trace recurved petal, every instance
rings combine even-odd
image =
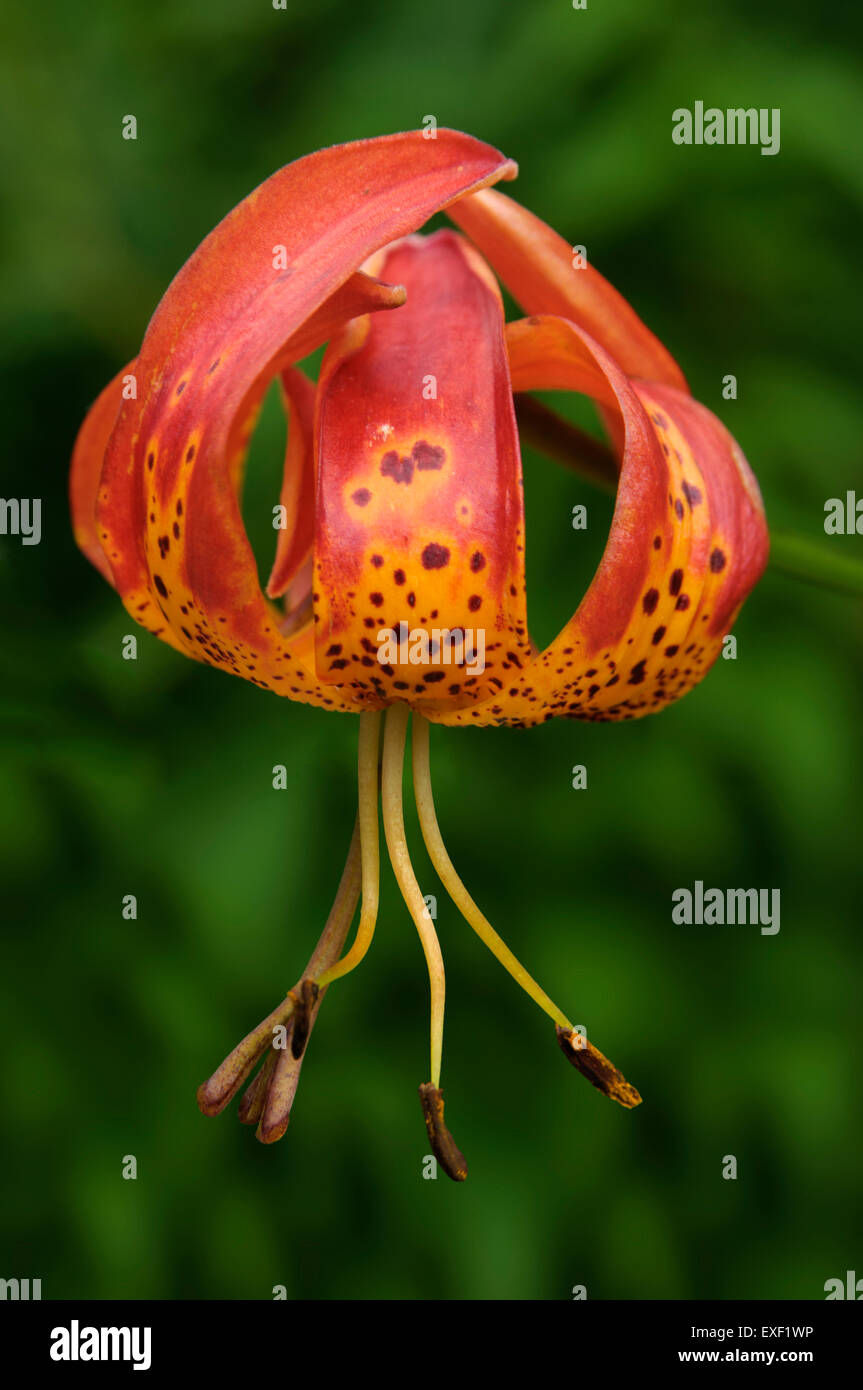
[[[387,255],[380,272],[407,285],[407,303],[397,313],[356,320],[327,348],[318,388],[315,565],[316,661],[321,681],[350,681],[358,690],[432,709],[468,703],[503,687],[505,665],[531,657],[525,614],[523,499],[520,458],[504,339],[502,303],[494,277],[472,246],[452,231],[402,240]]]
[[[110,564],[102,548],[97,531],[96,507],[99,484],[107,444],[121,405],[123,384],[130,373],[134,373],[134,359],[103,389],[89,410],[78,433],[73,451],[69,484],[69,494],[74,536],[78,546],[109,583],[114,583]]]
[[[534,724],[558,716],[587,720],[620,720],[643,716],[682,696],[703,677],[713,663],[745,597],[764,569],[767,557],[767,531],[758,487],[736,443],[717,419],[685,393],[653,383],[631,382],[606,353],[574,324],[568,324],[574,359],[582,371],[586,352],[614,392],[624,435],[617,499],[609,538],[595,578],[574,616],[556,639],[523,670],[510,673],[505,694],[464,711],[428,716],[442,723]]]
[[[435,141],[426,141],[420,131],[326,149],[289,165],[260,186],[210,234],[175,278],[151,321],[136,365],[137,399],[123,403],[108,446],[99,495],[99,539],[126,607],[139,622],[167,640],[169,632],[189,653],[275,691],[333,708],[358,709],[365,701],[334,687],[320,688],[295,641],[280,632],[282,615],[263,597],[236,498],[248,440],[265,389],[274,375],[330,336],[335,324],[370,309],[398,305],[402,294],[355,272],[376,249],[418,226],[453,199],[516,170],[497,151],[457,132],[439,130]]]
[[[556,389],[580,392],[618,411],[617,399],[607,378],[597,365],[593,354],[587,344],[574,335],[569,320],[548,314],[514,321],[506,324],[506,337],[512,385],[514,393]]]
[[[580,269],[573,266],[573,248],[547,224],[512,199],[487,188],[465,198],[447,210],[449,217],[473,239],[514,297],[530,315],[558,315],[579,325],[616,360],[626,374],[660,382],[685,391],[687,383],[675,361],[627,302],[589,262]]]
[[[280,504],[282,508],[275,560],[266,591],[271,598],[277,598],[285,592],[311,554],[314,531],[314,416],[315,384],[296,368],[287,368],[281,375],[281,385],[288,416],[288,436]]]

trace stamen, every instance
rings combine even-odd
[[[415,713],[412,734],[412,752],[414,787],[420,826],[430,859],[447,892],[468,923],[513,978],[548,1016],[571,1032],[574,1026],[563,1012],[535,982],[482,913],[468,892],[454,867],[443,842],[436,815],[431,782],[429,748],[429,722]]]
[[[320,992],[318,985],[308,978],[304,978],[298,988],[290,992],[296,1001],[291,1036],[291,1051],[295,1059],[301,1059],[307,1043],[311,1027],[313,1010]]]
[[[273,1040],[273,1031],[276,1027],[286,1025],[293,1014],[294,1004],[290,998],[286,998],[255,1028],[236,1046],[210,1078],[198,1088],[197,1097],[198,1108],[207,1116],[214,1116],[220,1113],[230,1102],[251,1073],[256,1063]]]
[[[302,1059],[293,1058],[291,1046],[296,995],[307,978],[311,980],[338,959],[356,909],[360,888],[361,874],[360,819],[355,824],[349,851],[336,896],[325,926],[298,986],[283,999],[270,1014],[237,1045],[211,1077],[198,1088],[197,1099],[199,1108],[206,1116],[215,1116],[225,1108],[249,1076],[264,1053],[269,1052],[264,1065],[244,1095],[241,1105],[241,1118],[248,1123],[254,1123],[263,1111],[264,1104],[270,1110],[273,1088],[279,1076],[269,1078],[286,1051],[293,1065],[289,1088],[282,1093],[287,1097],[287,1110],[281,1107],[278,1119],[284,1118],[283,1133],[298,1080]],[[308,1037],[325,991],[321,989],[310,1014],[306,1033]],[[286,1049],[276,1049],[274,1034],[278,1027],[286,1027]]]
[[[573,1066],[604,1094],[626,1108],[632,1108],[641,1103],[641,1097],[638,1091],[626,1081],[622,1074],[598,1049],[578,1032],[570,1032],[558,1026],[556,1030],[558,1042],[564,1054]]]
[[[278,1056],[272,1045],[268,1051],[265,1061],[244,1093],[238,1108],[238,1117],[241,1123],[249,1125],[258,1125],[266,1100],[271,1076]]]
[[[412,734],[413,777],[417,808],[422,833],[430,859],[447,892],[468,923],[513,978],[555,1023],[558,1042],[570,1062],[608,1097],[629,1108],[640,1103],[640,1095],[604,1055],[580,1034],[562,1011],[536,983],[484,916],[468,892],[454,867],[443,842],[436,815],[431,783],[428,721],[415,713]]]
[[[320,973],[315,983],[322,988],[353,970],[363,959],[372,941],[377,919],[379,899],[379,844],[378,799],[380,734],[381,716],[377,711],[360,713],[360,724],[358,758],[358,809],[362,864],[362,910],[355,941],[343,958]]]
[[[430,1046],[431,1060],[431,1085],[437,1090],[440,1084],[445,998],[445,973],[439,942],[411,864],[404,830],[402,784],[406,736],[409,711],[406,705],[400,703],[392,706],[387,712],[384,736],[382,784],[382,804],[385,836],[393,869],[403,897],[417,929],[428,969],[431,998]]]
[[[455,1181],[464,1181],[467,1176],[467,1164],[444,1121],[444,1103],[442,1091],[427,1082],[418,1087],[428,1135],[434,1155],[448,1176]]]

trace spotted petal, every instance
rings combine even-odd
[[[282,615],[260,592],[254,558],[242,524],[238,496],[247,443],[266,387],[275,375],[322,343],[348,318],[401,304],[404,292],[357,272],[367,257],[384,244],[415,229],[452,200],[496,179],[514,176],[515,167],[490,147],[459,133],[439,129],[435,141],[415,132],[326,149],[285,167],[249,196],[210,234],[175,278],[151,321],[136,364],[137,398],[121,402],[102,469],[97,510],[98,537],[125,605],[140,623],[193,655],[276,691],[333,708],[357,709],[364,701],[315,680],[310,634],[283,636]]]
[[[523,491],[500,293],[489,269],[465,239],[449,231],[404,240],[388,253],[380,272],[407,285],[407,304],[396,313],[355,320],[327,349],[318,390],[318,477],[315,550],[315,604],[318,671],[322,680],[347,681],[359,689],[428,709],[466,704],[502,688],[503,663],[531,658],[525,613]]]
[[[588,720],[617,720],[641,717],[680,697],[701,679],[718,656],[741,603],[764,569],[767,557],[767,532],[758,486],[736,442],[710,412],[671,386],[629,380],[607,353],[575,324],[539,316],[509,335],[512,374],[524,390],[564,385],[562,344],[570,335],[574,382],[596,370],[614,393],[624,442],[616,504],[609,538],[595,578],[570,623],[525,669],[510,668],[504,693],[468,710],[429,716],[443,723],[532,725],[557,716]],[[548,372],[542,368],[544,341],[550,345]]]

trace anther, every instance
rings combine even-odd
[[[556,1025],[557,1041],[568,1061],[600,1091],[626,1108],[632,1108],[641,1103],[641,1096],[612,1063],[578,1031]]]
[[[197,1099],[199,1108],[204,1115],[214,1116],[220,1113],[231,1100],[249,1076],[273,1039],[273,1027],[288,1024],[294,1008],[292,997],[288,995],[270,1014],[237,1045],[211,1077],[198,1088]]]
[[[251,1083],[243,1094],[238,1109],[238,1116],[241,1123],[248,1125],[257,1125],[262,1115],[267,1098],[271,1077],[278,1055],[272,1044],[264,1062]]]
[[[444,1103],[442,1091],[431,1083],[422,1083],[419,1090],[428,1137],[434,1155],[440,1165],[449,1177],[455,1181],[465,1181],[468,1171],[466,1161],[455,1142],[444,1121]]]
[[[312,1022],[312,1014],[320,993],[318,985],[306,976],[302,981],[298,989],[290,991],[295,1003],[291,1043],[291,1052],[295,1060],[301,1058],[307,1043]]]

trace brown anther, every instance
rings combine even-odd
[[[595,1047],[580,1032],[556,1025],[557,1041],[568,1061],[600,1091],[626,1108],[632,1108],[641,1103],[641,1096],[633,1086],[627,1082],[620,1071]]]
[[[290,991],[295,1003],[291,1044],[291,1052],[295,1059],[301,1058],[308,1040],[314,1007],[317,1002],[320,991],[316,983],[308,978],[304,978],[298,989]]]
[[[283,1048],[275,1049],[276,1060],[269,1079],[256,1131],[256,1137],[262,1144],[271,1144],[282,1138],[287,1129],[303,1060],[294,1058],[290,1044]]]
[[[255,1066],[273,1040],[273,1029],[277,1026],[287,1024],[294,1010],[294,1003],[289,995],[254,1029],[237,1045],[211,1077],[198,1088],[197,1099],[199,1108],[204,1115],[215,1116],[223,1110],[251,1074]]]
[[[458,1148],[444,1121],[444,1103],[442,1091],[431,1083],[423,1083],[419,1089],[426,1127],[433,1154],[447,1175],[454,1181],[465,1181],[468,1172],[466,1160]]]
[[[277,1051],[271,1046],[262,1065],[242,1096],[238,1109],[238,1117],[241,1123],[249,1125],[257,1125],[261,1117],[267,1098],[271,1076],[277,1059]]]

